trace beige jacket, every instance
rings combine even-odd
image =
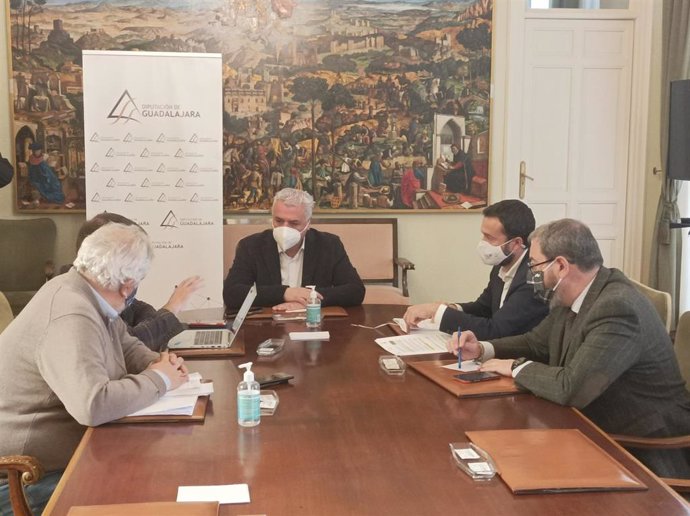
[[[128,334],[125,324],[119,317],[109,320],[102,310],[91,288],[78,272],[71,270],[47,283],[0,336],[0,455],[25,454],[37,457],[47,471],[64,469],[77,446],[87,426],[96,426],[124,416],[151,404],[166,392],[164,380],[154,371],[143,371],[159,355]]]

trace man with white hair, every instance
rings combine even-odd
[[[361,304],[365,293],[365,288],[357,272],[351,263],[340,239],[335,235],[309,228],[314,202],[310,193],[290,188],[284,188],[275,195],[272,210],[272,229],[246,237],[238,243],[233,264],[225,280],[223,294],[226,307],[235,309],[241,305],[250,287],[256,282],[257,294],[254,304],[258,306],[271,306],[278,311],[305,306],[311,290],[306,285],[315,285],[323,305],[352,306]]]
[[[177,387],[185,381],[187,372],[182,359],[171,353],[155,353],[130,334],[118,314],[125,308],[127,299],[147,273],[152,257],[152,249],[147,236],[139,227],[110,223],[97,230],[83,241],[72,270],[46,283],[0,336],[0,455],[31,455],[39,460],[47,474],[39,483],[26,489],[34,514],[40,514],[83,434],[86,426],[96,426],[119,418],[152,404],[169,389]],[[8,491],[6,485],[0,487],[0,513],[9,506]]]

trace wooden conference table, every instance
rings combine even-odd
[[[330,331],[330,342],[286,342],[286,349],[271,360],[257,360],[254,347],[267,337],[281,337],[289,331],[304,330],[303,324],[246,321],[242,331],[247,347],[247,355],[235,359],[188,360],[191,369],[214,381],[214,390],[204,424],[162,424],[106,425],[87,431],[44,515],[65,515],[71,506],[152,501],[175,501],[178,485],[249,484],[251,504],[219,506],[221,515],[341,515],[530,514],[637,514],[690,515],[690,506],[577,412],[526,394],[501,397],[460,400],[409,368],[403,377],[389,377],[379,370],[378,357],[385,352],[372,341],[381,334],[374,331],[350,326],[350,322],[374,326],[402,314],[402,307],[369,305],[348,310],[351,317],[325,320],[323,329]],[[464,439],[465,429],[579,428],[648,486],[648,491],[526,495],[513,495],[499,476],[490,481],[474,482],[454,465],[447,443]],[[254,360],[258,373],[282,371],[295,375],[290,384],[275,388],[281,400],[274,416],[263,417],[258,428],[242,428],[237,425],[235,399],[239,375],[233,363]],[[389,336],[388,327],[378,331]]]

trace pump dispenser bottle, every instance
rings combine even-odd
[[[239,383],[237,390],[238,425],[246,427],[252,427],[260,424],[260,387],[259,383],[255,381],[254,374],[251,370],[252,361],[238,366],[240,368],[246,368],[244,375],[243,381]]]
[[[314,286],[308,286],[311,290],[306,308],[306,326],[310,328],[319,328],[321,324],[321,301],[318,296]]]

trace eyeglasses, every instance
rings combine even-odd
[[[549,259],[533,264],[529,262],[528,263],[527,265],[530,271],[530,272],[534,273],[533,268],[547,263],[553,262],[555,259],[556,258],[552,259]]]

